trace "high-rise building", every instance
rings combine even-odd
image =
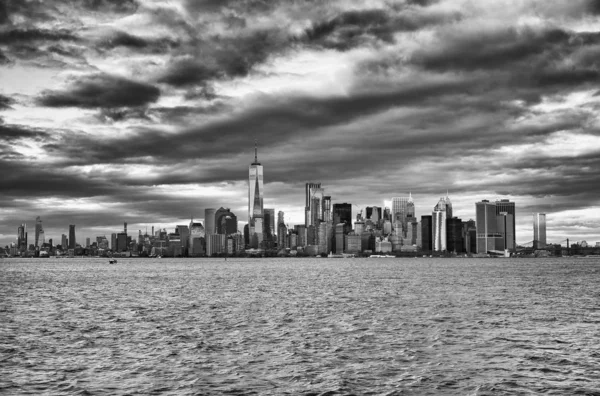
[[[322,206],[324,195],[324,190],[321,186],[321,183],[306,183],[305,188],[305,226],[307,227],[312,225],[316,226],[318,221],[323,219],[323,210]]]
[[[464,252],[463,224],[462,220],[456,217],[448,218],[446,222],[447,249],[449,252],[462,253]]]
[[[231,212],[229,208],[224,208],[222,207],[214,212],[213,223],[214,227],[214,233],[228,235],[237,233],[237,216]],[[206,217],[205,222],[207,221],[208,217]]]
[[[433,239],[432,235],[433,221],[433,217],[429,215],[421,216],[421,237],[422,247],[423,251],[429,252],[433,251]]]
[[[510,244],[511,248],[506,249],[512,250],[516,249],[516,215],[515,202],[511,202],[510,200],[506,199],[496,200],[496,216],[503,212],[507,213],[508,215],[512,215],[512,240]]]
[[[117,233],[112,233],[111,236],[111,250],[116,251],[117,251]]]
[[[37,216],[36,218],[35,231],[35,242],[34,246],[37,247],[41,246],[40,240],[40,232],[43,232],[42,222],[40,216]]]
[[[445,210],[434,210],[432,213],[432,228],[433,250],[441,252],[447,250],[446,223],[446,214]]]
[[[190,222],[189,230],[188,256],[203,256],[205,252],[205,229],[201,222],[194,222],[193,217]]]
[[[513,243],[514,240],[513,235],[513,225],[514,221],[513,216],[505,212],[501,212],[501,213],[497,215],[497,231],[501,237],[497,242],[496,246],[496,250],[505,250],[503,249],[514,250],[514,247]]]
[[[351,226],[352,222],[352,205],[348,203],[333,204],[333,224],[337,227],[338,223],[343,223]]]
[[[216,232],[215,221],[216,209],[212,208],[206,208],[205,211],[204,228],[206,235],[213,234],[217,233]]]
[[[481,202],[477,202],[476,207],[477,253],[484,254],[497,249],[497,242],[500,246],[502,237],[497,229],[498,225],[496,210],[496,203],[489,202],[488,200],[482,200]]]
[[[86,239],[86,247],[90,248],[88,247],[90,247],[90,242],[91,240],[88,236]]]
[[[546,213],[533,213],[533,245],[534,249],[544,249],[546,246]]]
[[[250,224],[253,220],[258,217],[262,218],[264,213],[263,208],[264,193],[263,186],[263,166],[258,162],[257,155],[257,148],[255,145],[255,155],[254,162],[249,167],[249,192],[248,209],[248,220]]]
[[[453,216],[453,211],[452,204],[447,191],[447,194],[445,198],[446,213],[446,217],[447,219],[451,219]]]
[[[181,242],[183,253],[184,256],[186,254],[184,253],[188,250],[189,246],[189,237],[190,233],[188,225],[177,225],[175,229],[175,233],[179,235],[179,238]],[[140,234],[141,236],[141,231]]]
[[[383,208],[374,206],[375,207],[367,207],[366,210],[366,218],[367,220],[371,220],[374,224],[378,224],[379,220],[383,219],[382,218],[382,209]]]
[[[18,227],[17,240],[17,247],[19,250],[27,247],[27,243],[26,236],[27,232],[26,231],[26,223],[22,224]]]
[[[275,235],[277,230],[275,224],[275,209],[271,208],[265,208],[263,209],[264,215],[264,219],[265,233],[267,237],[271,240],[273,240],[273,236]]]
[[[414,201],[410,192],[408,197],[393,197],[392,200],[392,211],[391,209],[392,222],[402,224],[402,235],[400,236],[406,237],[408,229],[407,225],[410,220],[414,219],[415,215],[415,210]]]
[[[74,249],[76,246],[76,240],[75,229],[75,225],[69,225],[69,247],[70,249]]]
[[[67,235],[66,234],[62,234],[61,239],[61,245],[62,249],[67,249],[68,247]]]
[[[322,205],[321,204],[322,210],[322,220],[326,222],[332,222],[333,220],[332,215],[332,211],[331,196],[323,196]]]

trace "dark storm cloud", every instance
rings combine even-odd
[[[32,128],[25,126],[2,124],[0,127],[0,140],[7,142],[14,142],[26,138],[34,139],[36,141],[46,143],[49,141],[53,140],[52,134],[47,131],[41,130],[37,128]]]
[[[68,30],[64,29],[53,30],[47,29],[14,29],[0,32],[0,44],[12,44],[26,42],[26,43],[38,41],[62,41],[60,40],[73,41],[77,40],[79,39]]]
[[[15,100],[9,97],[0,94],[0,111],[3,110],[7,110],[12,108],[11,105],[15,103]]]
[[[106,49],[112,49],[120,47],[124,47],[133,50],[150,52],[151,53],[165,53],[179,45],[178,41],[167,38],[146,38],[134,35],[121,31],[115,31],[106,38],[100,41],[97,48]]]
[[[272,54],[285,48],[286,38],[277,30],[261,30],[233,37],[213,37],[205,42],[197,43],[197,52],[198,56],[194,58],[174,59],[158,81],[178,87],[186,86],[192,84],[204,84],[208,81],[214,79],[241,77],[246,76],[254,66],[263,62]]]
[[[95,74],[83,77],[79,77],[72,81],[70,87],[63,91],[44,91],[38,99],[38,103],[43,106],[54,107],[110,108],[126,107],[131,106],[140,106],[154,102],[160,97],[160,90],[155,86],[115,76],[104,74]]]
[[[395,41],[394,34],[398,32],[419,30],[429,25],[446,23],[459,20],[461,16],[457,13],[451,14],[438,14],[417,12],[413,10],[403,11],[394,16],[388,9],[372,9],[370,10],[358,10],[344,12],[329,20],[315,24],[310,28],[306,30],[306,42],[328,48],[332,48],[340,50],[346,50],[377,41],[391,43]]]

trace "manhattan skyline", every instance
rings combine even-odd
[[[80,0],[73,7],[54,0],[42,4],[11,1],[0,4],[0,164],[3,174],[0,183],[0,245],[14,242],[19,224],[27,223],[30,241],[37,216],[42,218],[45,236],[56,240],[76,224],[78,240],[117,232],[126,221],[132,233],[152,227],[171,229],[203,216],[205,208],[229,207],[243,224],[248,210],[248,168],[254,157],[254,140],[258,141],[260,163],[264,168],[264,207],[285,212],[286,222],[302,224],[305,218],[305,183],[320,183],[334,203],[349,202],[362,209],[413,194],[416,218],[428,214],[448,189],[455,216],[475,219],[475,201],[509,199],[517,205],[516,242],[532,241],[532,213],[546,212],[548,244],[566,239],[600,242],[600,125],[597,112],[600,102],[598,58],[600,5],[597,1],[501,1],[483,4],[456,0],[387,2],[383,1],[314,3],[310,1],[230,2]]]

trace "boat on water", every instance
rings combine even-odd
[[[109,259],[109,264],[117,264],[117,260],[115,259]]]
[[[333,254],[331,251],[327,257],[330,258],[343,258],[345,257],[341,254]]]
[[[372,255],[368,257],[372,258],[396,258],[396,256],[390,255]]]

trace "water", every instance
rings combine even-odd
[[[118,265],[109,265],[107,259],[0,260],[0,394],[70,394],[101,395],[150,394],[188,395],[203,394],[315,395],[362,394],[395,395],[451,394],[462,395],[569,394],[600,395],[600,261],[595,259],[416,259],[223,259],[120,259]]]

